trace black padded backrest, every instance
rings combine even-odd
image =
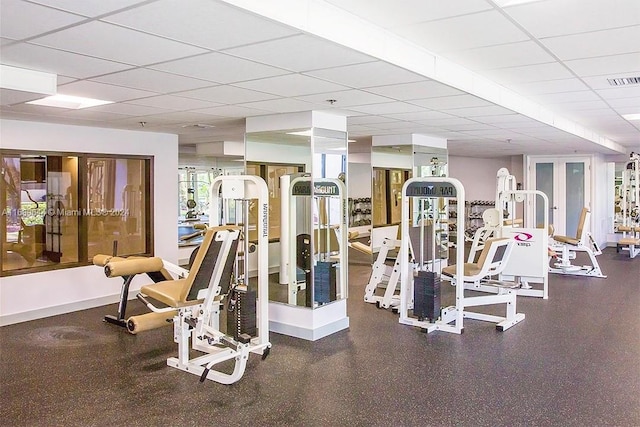
[[[494,263],[502,261],[505,255],[508,245],[500,245],[496,250],[496,251],[492,260],[492,263]]]
[[[212,277],[223,242],[221,241],[216,241],[215,237],[209,246],[195,277],[192,285],[187,296],[187,300],[195,300],[200,290],[207,288]],[[222,274],[219,285],[222,287],[222,293],[227,293],[229,288],[233,271],[234,261],[237,253],[238,239],[233,239],[229,253],[225,260]]]

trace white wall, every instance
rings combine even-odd
[[[371,197],[371,192],[372,172],[371,165],[367,163],[348,163],[348,170],[347,182],[348,186],[348,196],[351,198],[358,198]]]
[[[511,156],[492,158],[490,159],[448,155],[448,175],[461,181],[464,187],[467,201],[480,200],[495,200],[496,184],[496,175],[498,170],[503,167],[509,169],[510,173],[516,177],[517,182],[523,182],[523,161],[522,156]]]
[[[154,254],[175,263],[178,257],[177,244],[177,197],[178,137],[174,135],[32,122],[0,120],[0,139],[4,149],[135,155],[154,155],[153,185],[155,190],[154,199]],[[107,279],[100,268],[93,266],[85,266],[2,278],[0,289],[0,325],[29,320],[97,306],[118,301],[121,285],[121,279]],[[140,277],[131,285],[131,290],[136,290],[147,281]]]

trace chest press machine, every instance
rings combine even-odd
[[[504,269],[515,243],[509,239],[489,239],[484,246],[481,264],[467,265],[461,262],[464,258],[464,233],[456,233],[456,254],[457,264],[443,268],[442,273],[449,278],[456,287],[455,304],[441,309],[440,304],[440,276],[431,262],[431,271],[428,271],[429,263],[419,262],[417,272],[414,264],[410,263],[408,257],[401,257],[400,323],[422,328],[426,332],[441,331],[459,334],[463,332],[463,319],[468,318],[496,323],[496,329],[503,331],[524,320],[525,315],[516,312],[516,294],[510,287],[497,283],[493,284],[498,288],[495,295],[477,296],[466,296],[464,282],[473,282],[487,275],[498,274]],[[445,197],[457,199],[457,230],[464,230],[464,212],[465,200],[464,187],[457,179],[445,177],[425,177],[406,180],[402,190],[402,224],[409,224],[410,199],[416,207],[419,199]],[[507,314],[503,317],[472,311],[468,308],[495,304],[505,304]],[[409,227],[403,227],[401,253],[407,253],[409,246]]]

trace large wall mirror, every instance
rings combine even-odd
[[[414,144],[405,144],[391,145],[386,139],[384,145],[377,145],[375,141],[371,149],[371,173],[372,179],[371,194],[372,226],[370,243],[372,255],[372,263],[376,261],[385,239],[399,239],[404,226],[401,222],[401,209],[402,187],[407,180],[413,177],[438,176],[447,176],[447,166],[448,158],[446,149]],[[436,260],[442,265],[446,265],[448,257],[449,235],[447,202],[443,199],[437,203],[411,205],[410,222],[407,226],[411,227],[409,234],[412,241],[411,248],[416,259]],[[390,250],[390,256],[394,257],[397,250]],[[421,249],[425,253],[418,253]]]
[[[269,186],[269,220],[270,264],[273,268],[270,277],[270,301],[305,307],[315,308],[346,297],[346,262],[342,262],[345,247],[347,210],[345,179],[347,166],[346,133],[318,128],[308,128],[246,133],[245,157],[247,173],[262,176]]]

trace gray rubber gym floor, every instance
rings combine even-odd
[[[209,381],[200,384],[197,377],[166,366],[165,359],[176,354],[170,327],[134,336],[101,321],[103,314],[116,312],[113,305],[0,328],[1,350],[1,426],[114,426],[279,425],[332,426],[340,425],[501,426],[640,426],[640,261],[608,249],[598,258],[608,279],[550,276],[550,300],[519,297],[517,310],[526,314],[524,322],[503,333],[495,331],[494,324],[465,320],[465,333],[460,336],[438,332],[427,335],[419,330],[398,324],[396,315],[361,301],[370,269],[355,252],[350,270],[349,329],[312,343],[272,333],[273,350],[267,361],[253,355],[242,380],[228,387]],[[140,311],[137,301],[130,305]]]

